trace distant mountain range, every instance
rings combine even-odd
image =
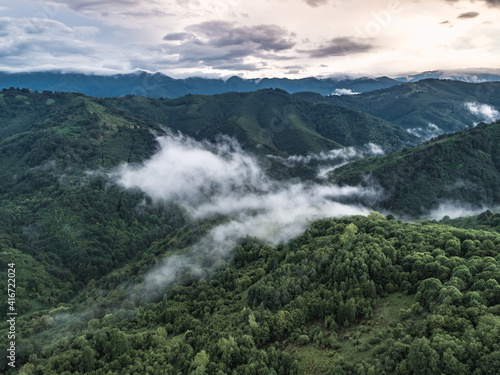
[[[309,78],[299,79],[274,78],[256,79],[244,79],[235,76],[225,80],[194,77],[183,79],[175,79],[159,73],[152,74],[141,71],[133,73],[106,76],[98,75],[89,75],[73,73],[43,72],[6,74],[0,72],[0,88],[27,88],[32,90],[43,91],[76,92],[95,97],[112,97],[130,95],[143,96],[155,98],[175,98],[190,94],[210,95],[231,92],[247,92],[270,88],[279,88],[291,93],[306,91],[314,92],[323,95],[331,95],[337,93],[356,93],[386,88],[399,84],[397,80],[386,77],[374,78],[345,79],[341,80]]]
[[[442,71],[436,71],[396,78],[383,77],[373,78],[326,78],[322,79],[314,78],[293,79],[281,78],[245,79],[235,76],[226,80],[195,77],[183,79],[175,79],[160,73],[154,74],[142,71],[127,74],[107,75],[89,75],[77,73],[52,72],[0,73],[0,88],[26,88],[38,91],[76,92],[95,97],[112,97],[130,95],[143,96],[155,98],[175,98],[190,94],[209,95],[231,92],[247,92],[270,88],[276,88],[284,90],[289,93],[304,92],[314,92],[324,96],[353,94],[389,88],[408,81],[412,82],[427,78],[445,78],[473,82],[491,81],[500,80],[500,74],[486,73],[457,73]]]
[[[474,83],[478,83],[494,81],[500,81],[500,70],[498,69],[493,70],[487,69],[463,69],[459,70],[440,70],[428,71],[416,74],[412,74],[402,77],[395,78],[397,80],[403,82],[415,82],[420,80],[432,78],[436,79],[453,80]]]

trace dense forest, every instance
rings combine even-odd
[[[186,274],[168,288],[157,301],[147,301],[131,294],[129,278],[139,283],[144,279],[145,265],[160,261],[172,250],[171,243],[158,242],[145,257],[88,284],[71,303],[60,304],[55,308],[25,314],[19,325],[22,339],[18,344],[19,361],[24,363],[20,373],[33,374],[189,374],[378,374],[385,373],[408,374],[493,374],[498,368],[500,316],[500,234],[489,231],[460,229],[434,223],[406,224],[373,212],[367,217],[322,220],[314,223],[306,233],[289,243],[275,247],[251,238],[244,239],[234,250],[234,258],[223,262],[210,277],[197,280]],[[37,294],[26,285],[27,292]],[[58,285],[49,287],[56,293]]]
[[[369,158],[351,163],[334,171],[331,177],[332,181],[349,184],[378,182],[388,194],[380,206],[394,213],[413,215],[421,215],[438,206],[439,202],[452,201],[473,207],[500,205],[500,121],[490,124],[482,123],[473,128],[466,129],[452,134],[442,135],[413,148],[409,148],[377,158]]]
[[[500,123],[486,124],[435,139],[414,148],[407,147],[417,139],[397,125],[357,111],[326,103],[313,104],[278,90],[227,94],[215,97],[189,96],[173,100],[134,97],[98,99],[76,94],[9,89],[0,92],[0,255],[3,262],[0,283],[7,285],[7,264],[16,264],[16,369],[9,366],[6,356],[0,357],[0,371],[7,375],[142,374],[494,374],[500,365],[500,214],[488,211],[473,217],[434,221],[413,217],[413,223],[398,221],[397,213],[422,214],[421,207],[431,208],[437,198],[457,197],[469,203],[485,204],[498,202]],[[227,253],[209,251],[202,239],[232,218],[224,214],[195,218],[179,202],[155,200],[139,189],[124,189],[115,178],[117,168],[126,164],[136,169],[159,153],[158,137],[169,133],[168,127],[200,140],[214,140],[227,130],[246,152],[253,153],[265,172],[276,178],[268,184],[299,184],[327,188],[333,181],[317,180],[314,163],[291,167],[282,160],[305,160],[325,152],[374,143],[396,152],[384,156],[360,160],[334,170],[329,177],[345,185],[369,183],[368,174],[384,192],[377,202],[384,213],[314,220],[291,240],[278,241],[243,235],[237,238]],[[7,319],[0,321],[0,347],[9,348]],[[472,182],[447,191],[447,187],[466,177]],[[5,318],[10,304],[1,304],[0,313]],[[358,208],[368,202],[353,200],[347,202]],[[208,195],[219,185],[209,185],[202,192]]]

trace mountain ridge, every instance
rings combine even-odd
[[[425,215],[429,210],[438,208],[438,204],[449,202],[477,208],[484,206],[491,207],[500,204],[500,121],[489,124],[481,123],[473,128],[465,129],[458,132],[439,136],[418,146],[375,158],[369,158],[351,163],[332,172],[331,181],[343,184],[353,184],[362,183],[368,175],[371,181],[381,185],[387,194],[382,207],[392,212],[409,215]]]

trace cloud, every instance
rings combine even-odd
[[[284,29],[276,25],[267,25],[241,26],[225,21],[208,21],[189,27],[189,29],[197,33],[201,40],[206,40],[204,45],[209,45],[215,47],[240,46],[244,45],[253,47],[252,49],[275,52],[285,50],[292,48],[295,44],[291,37],[291,34]]]
[[[353,161],[367,157],[380,156],[385,154],[384,150],[378,145],[373,143],[369,143],[363,146],[353,147],[332,150],[328,152],[315,153],[311,153],[307,155],[292,155],[286,158],[271,156],[269,157],[279,161],[287,167],[293,167],[299,164],[304,164],[313,165],[318,169],[317,178],[321,180],[327,179],[329,172],[330,172]]]
[[[444,217],[447,216],[453,219],[454,218],[469,216],[477,215],[486,210],[486,207],[475,207],[465,206],[462,202],[447,201],[441,203],[436,209],[432,210],[429,214],[430,219],[436,220],[440,220]]]
[[[97,44],[92,42],[92,38],[101,32],[98,28],[91,26],[83,26],[71,28],[60,22],[48,19],[28,18],[19,19],[7,17],[1,17],[0,22],[0,66],[15,66],[20,69],[29,69],[33,67],[40,67],[51,64],[55,61],[75,62],[79,65],[91,64],[95,62],[102,62],[106,54],[112,54],[112,50],[108,49],[107,53],[103,52]]]
[[[159,0],[143,0],[139,2],[135,0],[104,0],[100,1],[92,0],[34,0],[40,3],[53,4],[68,8],[87,17],[101,18],[106,19],[112,23],[119,23],[123,26],[127,27],[127,22],[122,22],[124,17],[129,21],[135,18],[161,17],[172,14],[166,11],[168,8],[165,3]],[[57,13],[58,9],[53,9],[50,13]],[[133,25],[128,22],[129,27]],[[121,16],[122,20],[119,19]]]
[[[139,165],[124,164],[109,175],[124,189],[138,189],[158,202],[174,202],[182,207],[192,219],[199,220],[224,216],[226,221],[215,227],[198,243],[192,246],[181,255],[167,258],[165,262],[148,274],[143,288],[161,290],[185,272],[201,276],[203,269],[215,267],[218,260],[227,258],[238,241],[248,235],[256,237],[275,245],[289,240],[300,234],[312,220],[327,217],[366,214],[369,210],[361,206],[345,203],[352,198],[365,199],[371,202],[376,201],[380,194],[378,190],[370,188],[276,181],[268,177],[254,157],[243,151],[237,142],[225,137],[215,144],[201,142],[182,136],[167,135],[158,139],[160,149],[152,158]]]
[[[341,89],[337,89],[331,94],[335,96],[350,95],[355,95],[360,94],[359,92],[355,92],[350,89],[340,88]]]
[[[486,4],[487,6],[492,7],[500,7],[500,0],[478,0],[478,1]],[[460,0],[446,0],[447,2],[452,3],[456,3]],[[472,0],[470,1],[474,2],[476,1]]]
[[[195,37],[192,35],[194,34],[183,32],[176,32],[174,33],[170,33],[166,34],[163,38],[163,40],[170,41],[181,41]]]
[[[184,32],[167,34],[163,39],[167,42],[174,41],[181,42],[176,44],[167,43],[162,46],[162,50],[171,56],[177,56],[177,66],[194,67],[209,65],[216,69],[239,70],[258,70],[265,65],[265,60],[275,60],[288,59],[278,53],[290,50],[295,45],[294,34],[278,26],[266,24],[250,26],[243,26],[225,21],[207,21],[187,27]],[[245,60],[247,58],[257,58],[261,59],[260,63],[251,63]]]
[[[489,122],[493,122],[500,119],[500,112],[492,106],[486,104],[482,104],[475,102],[466,102],[465,107],[473,114],[483,121]]]
[[[407,132],[425,141],[429,140],[435,137],[444,133],[445,132],[436,125],[432,123],[430,123],[425,127],[418,127],[407,129]]]
[[[441,25],[447,25],[449,27],[453,27],[453,24],[448,20],[438,23]]]
[[[329,0],[304,0],[306,3],[312,7],[318,7],[318,6],[327,4]]]
[[[471,12],[466,12],[461,14],[456,18],[458,19],[470,19],[475,18],[480,15],[479,14],[478,12],[470,11]]]
[[[484,1],[488,6],[493,7],[500,7],[500,0],[484,0]]]
[[[301,155],[292,155],[286,158],[271,156],[273,158],[281,161],[290,165],[299,163],[304,164],[308,164],[314,161],[335,161],[339,160],[344,161],[346,160],[351,161],[357,158],[373,156],[379,156],[384,154],[383,149],[378,145],[373,143],[369,143],[360,147],[351,147],[340,149],[335,149],[328,152],[315,153],[311,153],[305,156]]]
[[[332,39],[328,44],[315,49],[300,51],[308,53],[310,57],[315,58],[321,58],[335,56],[340,56],[353,54],[371,51],[375,47],[368,43],[354,40],[354,38],[350,37],[340,37]]]

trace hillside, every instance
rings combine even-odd
[[[424,140],[440,134],[453,132],[473,125],[481,121],[491,122],[500,119],[500,82],[491,82],[476,84],[457,81],[427,79],[422,81],[406,83],[386,89],[356,95],[333,96],[326,98],[306,93],[296,95],[314,102],[326,102],[363,111],[384,119],[418,135]],[[473,103],[472,112],[467,103]]]
[[[6,356],[0,357],[0,372],[7,374],[180,374],[371,374],[424,372],[491,374],[499,335],[489,334],[499,329],[500,277],[498,273],[499,233],[457,228],[435,223],[406,224],[374,212],[366,216],[351,216],[367,210],[359,206],[359,200],[377,202],[380,192],[372,187],[340,187],[311,180],[288,179],[287,165],[280,164],[281,179],[272,179],[260,165],[264,154],[291,156],[373,141],[397,149],[410,139],[407,133],[377,118],[330,104],[312,104],[278,90],[158,100],[136,97],[97,99],[77,94],[5,90],[0,93],[0,255],[16,272],[16,369],[10,368]],[[403,175],[421,156],[432,174],[436,166],[443,168],[430,182],[451,180],[462,155],[451,156],[457,147],[465,153],[462,169],[494,199],[498,190],[492,168],[498,161],[499,123],[470,129],[383,157],[354,163],[339,169],[340,176],[363,179],[351,166],[383,165],[389,182],[402,167]],[[225,131],[240,141],[243,149],[231,142],[207,143]],[[7,320],[0,323],[0,347],[9,348]],[[479,220],[486,229],[497,228],[497,217],[487,213]],[[199,139],[164,134],[165,125]],[[2,304],[0,312],[4,317],[12,305]],[[7,272],[1,272],[0,281],[7,286]],[[424,188],[409,180],[421,194]],[[438,164],[427,164],[433,156]],[[425,185],[427,195],[435,192]],[[265,131],[271,137],[260,140]]]
[[[419,146],[390,154],[386,156],[358,161],[337,169],[331,177],[331,181],[350,185],[365,182],[367,177],[382,186],[387,194],[380,206],[392,212],[411,215],[424,214],[444,202],[453,202],[467,206],[478,207],[496,205],[500,203],[500,121],[487,125],[483,123],[474,128],[466,129],[454,134],[440,136]]]
[[[367,114],[342,107],[320,103],[311,105],[309,101],[296,98],[281,90],[268,89],[247,93],[230,93],[212,96],[191,96],[170,100],[154,100],[138,97],[100,99],[99,103],[121,109],[164,125],[200,139],[213,139],[216,134],[223,134],[234,136],[246,148],[256,151],[263,146],[266,152],[283,153],[290,155],[302,155],[312,152],[319,152],[341,147],[360,146],[371,142],[379,145],[386,150],[400,149],[406,145],[415,144],[418,139],[396,126]]]
[[[33,262],[43,265],[46,271],[72,284],[63,300],[90,280],[99,278],[122,264],[131,257],[139,256],[152,242],[185,225],[185,215],[174,207],[169,209],[156,205],[137,192],[126,192],[111,184],[105,173],[123,163],[138,163],[152,156],[159,149],[153,133],[163,134],[163,124],[199,139],[209,139],[221,134],[233,135],[247,151],[285,155],[315,152],[342,147],[336,140],[351,144],[353,133],[356,137],[359,118],[367,120],[359,127],[377,125],[395,137],[386,146],[401,147],[404,143],[393,134],[394,127],[380,120],[334,106],[320,105],[322,118],[299,102],[292,102],[288,94],[271,90],[252,94],[235,94],[217,97],[188,97],[172,101],[132,97],[106,101],[68,93],[31,93],[27,90],[5,90],[0,93],[0,180],[1,238],[5,246],[19,250]],[[117,104],[148,115],[152,121],[120,109]],[[375,139],[361,137],[360,142],[377,142],[384,133],[381,129],[379,134],[371,133]],[[288,177],[287,168],[278,163],[279,170],[273,174]],[[298,175],[314,175],[315,171],[304,165]],[[141,215],[133,210],[141,204]]]
[[[456,373],[495,374],[499,341],[500,265],[500,235],[489,232],[459,229],[437,224],[405,224],[372,212],[369,216],[317,221],[304,235],[278,248],[249,237],[234,249],[234,258],[223,263],[212,273],[196,280],[188,273],[167,288],[157,300],[148,302],[144,294],[134,296],[133,289],[142,287],[152,264],[165,262],[175,245],[168,241],[161,241],[150,248],[149,254],[88,285],[71,303],[29,312],[18,317],[18,364],[22,373],[65,374],[132,374],[136,373],[193,374],[390,374]],[[2,256],[15,260],[20,265],[20,257],[11,250],[3,250]],[[6,375],[18,373],[16,369],[7,369],[5,355],[0,365]],[[5,340],[7,326],[3,321],[1,338]],[[49,292],[56,293],[60,286],[48,286]],[[23,283],[26,276],[19,276],[19,282]]]

